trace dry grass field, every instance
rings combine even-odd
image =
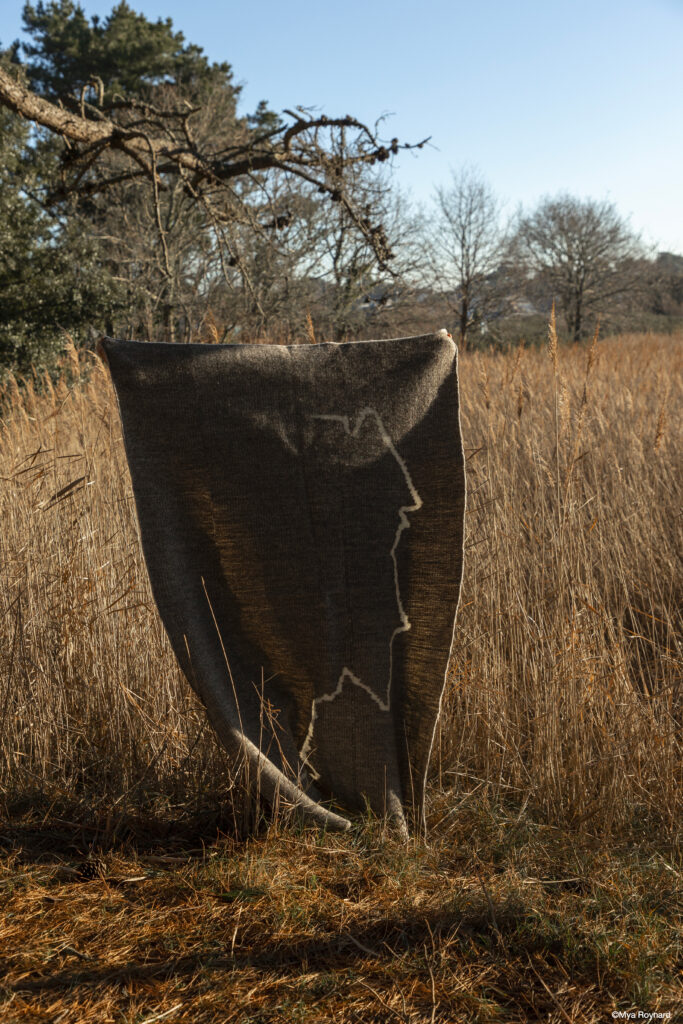
[[[680,842],[683,727],[681,526],[681,408],[683,336],[626,335],[575,348],[559,346],[552,334],[548,348],[461,356],[463,424],[468,470],[466,577],[430,788],[427,837],[403,846],[380,821],[362,820],[347,836],[327,836],[286,821],[255,818],[177,668],[154,607],[141,557],[116,405],[107,373],[91,353],[67,353],[59,382],[4,382],[0,440],[0,1021],[10,1022],[313,1022],[608,1021],[616,1011],[676,1013],[683,1003],[681,975],[683,892]],[[83,862],[91,854],[94,878],[87,880]]]

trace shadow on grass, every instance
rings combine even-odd
[[[218,810],[214,808],[197,810],[181,815],[170,813],[119,812],[116,816],[100,813],[89,814],[81,807],[79,813],[71,815],[68,807],[42,818],[34,812],[13,814],[11,809],[4,823],[0,819],[0,856],[14,854],[19,864],[40,863],[78,859],[88,854],[134,853],[141,855],[151,853],[180,854],[194,850],[198,851],[220,838],[239,843],[264,831],[265,818],[259,815],[260,826],[249,829],[239,824],[229,810]]]
[[[227,972],[249,969],[263,971],[265,975],[296,976],[296,972],[362,970],[372,960],[374,969],[387,970],[399,959],[405,956],[430,957],[440,944],[458,942],[462,949],[505,962],[508,955],[505,945],[506,935],[519,935],[525,928],[528,913],[520,906],[504,909],[494,928],[485,913],[467,913],[445,910],[423,915],[419,918],[408,912],[350,926],[345,932],[291,940],[277,938],[277,943],[264,942],[262,951],[236,949],[229,953],[194,953],[140,964],[133,962],[116,966],[75,964],[72,969],[59,968],[49,975],[34,978],[26,977],[15,983],[5,983],[6,992],[36,993],[43,992],[59,993],[82,987],[96,988],[155,980],[192,980],[202,973]],[[526,951],[531,954],[541,951],[529,932]],[[561,942],[554,951],[542,943],[542,953],[561,953]]]

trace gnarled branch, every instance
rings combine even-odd
[[[154,105],[134,100],[118,100],[115,111],[90,108],[85,102],[76,102],[74,111],[38,96],[5,69],[0,67],[0,103],[19,115],[63,137],[70,145],[62,164],[63,184],[47,200],[57,202],[72,194],[90,195],[127,180],[148,177],[158,190],[161,175],[170,173],[191,174],[193,189],[214,188],[259,172],[277,170],[308,182],[333,201],[341,204],[383,267],[392,256],[382,224],[373,223],[367,212],[357,208],[345,183],[345,174],[356,166],[383,163],[401,149],[422,148],[428,138],[414,145],[400,144],[396,138],[385,144],[372,129],[352,117],[330,118],[325,115],[315,116],[304,110],[284,111],[292,120],[271,132],[245,139],[243,134],[236,145],[199,153],[190,138],[186,122],[195,110],[160,111]],[[105,159],[108,152],[119,152],[131,166],[114,168]],[[345,141],[348,129],[356,134],[350,146]]]

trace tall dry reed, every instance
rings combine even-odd
[[[681,709],[680,442],[674,432],[681,405],[681,337],[625,336],[574,348],[559,346],[552,325],[549,349],[467,354],[461,360],[463,422],[469,478],[465,581],[451,668],[433,767],[433,821],[474,795],[526,805],[545,820],[569,823],[607,833],[639,821],[673,830],[681,809]],[[176,665],[152,600],[140,549],[116,405],[107,373],[92,355],[69,353],[64,371],[81,383],[4,383],[0,444],[0,795],[6,814],[38,808],[43,816],[64,811],[111,823],[123,811],[169,807],[174,813],[229,802],[231,781],[226,761]]]

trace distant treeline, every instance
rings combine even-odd
[[[151,22],[122,2],[103,20],[88,17],[70,0],[24,5],[23,17],[28,43],[10,45],[0,57],[0,369],[48,365],[68,335],[78,344],[88,344],[97,333],[167,341],[340,340],[448,326],[464,345],[503,345],[541,335],[554,301],[565,337],[578,341],[592,333],[599,317],[603,331],[628,328],[668,330],[683,323],[683,256],[649,252],[611,203],[563,195],[546,198],[534,209],[506,219],[496,196],[476,170],[464,168],[436,192],[428,209],[414,209],[391,183],[390,162],[403,146],[348,116],[335,120],[300,109],[277,114],[263,101],[252,115],[237,115],[238,92],[229,63],[213,64],[166,21]]]

